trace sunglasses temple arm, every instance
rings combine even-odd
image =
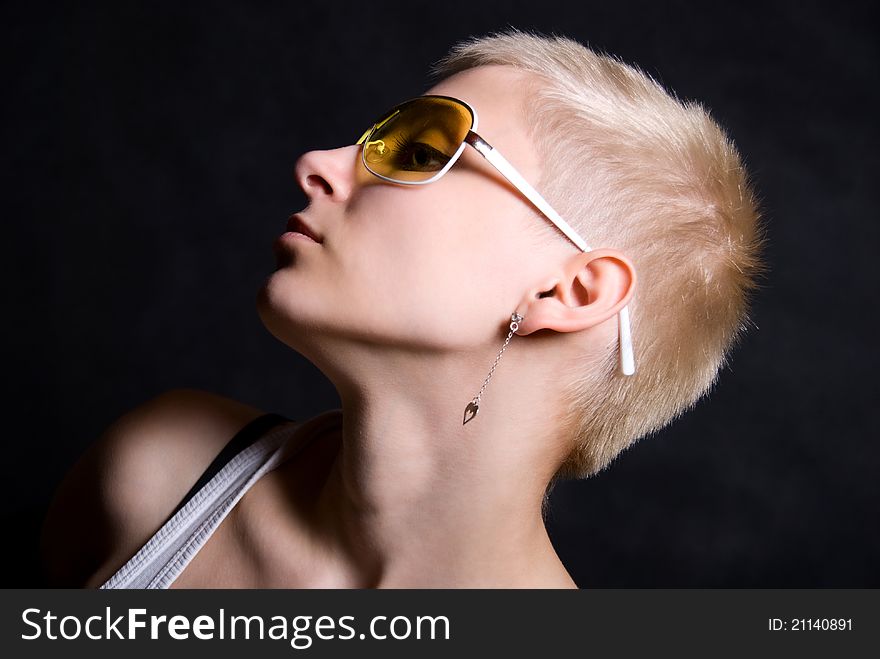
[[[628,306],[623,306],[618,315],[619,323],[619,341],[621,370],[626,375],[630,375],[634,374],[635,370],[634,354],[631,333]]]
[[[526,180],[522,176],[499,152],[477,135],[471,132],[466,140],[497,169],[500,173],[526,196],[533,205],[547,217],[579,248],[583,251],[590,251],[590,247],[574,230]]]
[[[577,233],[524,178],[499,152],[471,130],[464,140],[469,143],[534,205],[541,212],[557,226],[575,245],[583,251],[590,251],[590,247]],[[635,371],[635,364],[628,308],[624,306],[618,314],[618,326],[621,370],[626,375],[632,375]]]

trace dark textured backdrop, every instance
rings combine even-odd
[[[33,565],[35,530],[54,486],[79,453],[118,415],[161,391],[180,386],[206,389],[300,419],[339,404],[334,389],[311,364],[272,338],[255,313],[254,293],[275,264],[270,247],[291,212],[305,204],[290,175],[298,154],[352,142],[378,110],[427,89],[427,67],[460,38],[510,26],[565,34],[638,63],[682,97],[702,100],[738,142],[755,177],[769,224],[771,272],[752,316],[758,327],[743,341],[710,397],[660,435],[641,442],[592,480],[561,485],[554,494],[550,530],[559,553],[580,586],[878,587],[878,437],[876,416],[876,302],[877,47],[869,3],[770,3],[706,10],[687,3],[509,2],[489,5],[448,0],[430,3],[129,3],[2,6],[3,84],[4,332],[6,399],[2,513],[8,555],[22,567],[4,570],[5,585],[37,585]]]

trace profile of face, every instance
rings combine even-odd
[[[555,241],[533,224],[548,221],[472,147],[466,147],[457,163],[440,180],[424,185],[406,186],[385,182],[367,171],[360,158],[360,146],[351,145],[304,154],[295,165],[295,178],[309,202],[301,217],[323,238],[321,243],[294,238],[276,244],[277,268],[265,281],[256,301],[262,321],[275,336],[316,363],[328,361],[329,352],[357,346],[411,354],[497,349],[499,332],[523,298],[549,271],[546,265],[581,252],[560,234]],[[474,68],[446,78],[426,93],[459,97],[474,107],[479,118],[478,133],[501,152],[526,179],[537,185],[541,172],[540,156],[530,138],[523,110],[528,79],[514,68],[494,65]],[[352,135],[360,133],[366,126],[355,126]]]

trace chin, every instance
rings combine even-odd
[[[299,351],[298,346],[302,341],[303,330],[300,321],[306,313],[295,302],[302,302],[302,294],[288,284],[284,284],[279,278],[280,270],[267,277],[258,291],[255,298],[256,309],[263,326],[278,340],[295,350]]]
[[[262,323],[271,334],[283,342],[287,343],[283,335],[285,326],[289,327],[289,322],[285,322],[284,314],[281,312],[275,299],[275,289],[278,285],[273,285],[273,280],[277,272],[269,275],[258,290],[255,301],[257,313]]]

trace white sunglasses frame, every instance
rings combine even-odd
[[[472,119],[471,126],[459,147],[442,169],[429,179],[422,181],[401,181],[384,176],[372,170],[366,160],[366,148],[361,148],[361,159],[366,169],[375,176],[391,183],[402,185],[425,185],[436,181],[444,175],[458,159],[468,143],[491,164],[570,240],[584,252],[592,251],[587,243],[524,178],[506,158],[475,132],[478,126],[478,116],[476,110],[466,102],[454,97],[435,95],[424,95],[401,103],[397,107],[421,99],[439,98],[460,104],[470,112]],[[635,373],[635,365],[628,307],[622,307],[618,314],[618,325],[620,364],[622,373],[628,376]],[[391,118],[394,114],[389,114],[366,131],[357,142],[358,145],[364,144],[374,132]]]

